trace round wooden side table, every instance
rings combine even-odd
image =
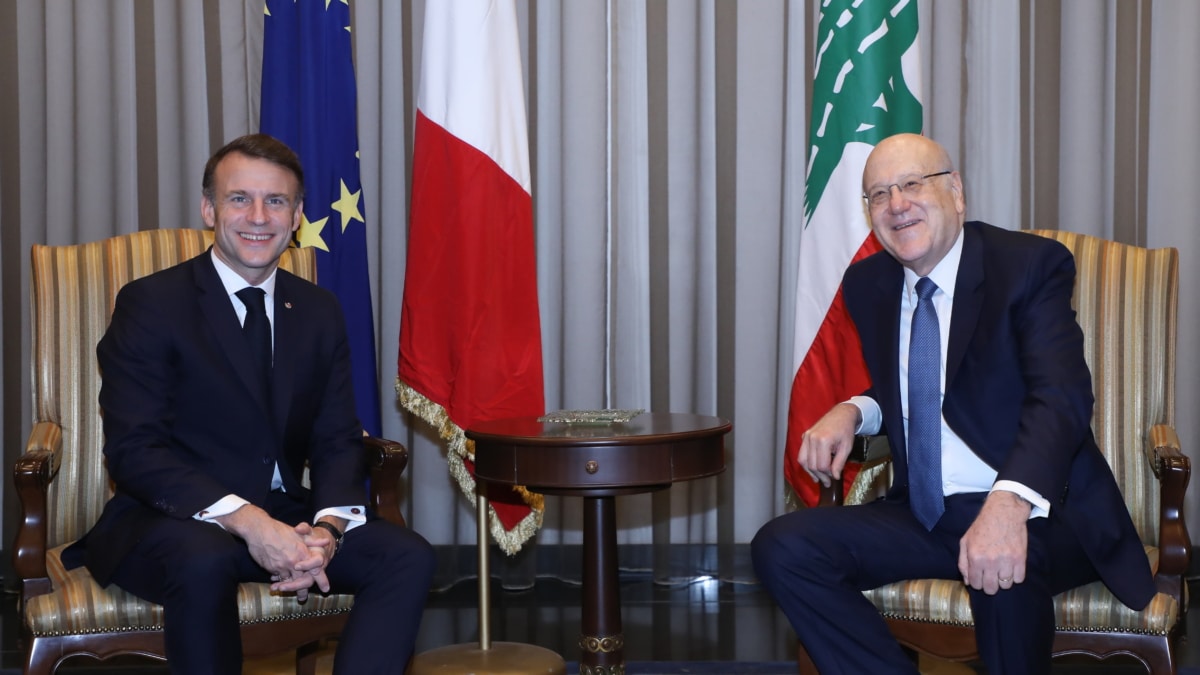
[[[500,485],[522,485],[537,493],[583,497],[584,503],[583,585],[580,648],[580,675],[623,675],[625,661],[618,582],[615,497],[668,488],[672,483],[716,475],[725,469],[724,436],[733,428],[729,421],[716,417],[678,413],[644,413],[626,422],[597,424],[575,424],[541,421],[533,416],[480,423],[464,433],[475,443],[475,472],[477,481]]]

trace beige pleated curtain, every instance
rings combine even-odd
[[[793,308],[801,233],[809,90],[817,3],[812,0],[520,0],[518,6],[527,88],[548,408],[639,408],[716,414],[734,420],[725,475],[617,501],[621,540],[664,552],[669,544],[747,543],[762,523],[785,510],[781,457],[791,376]],[[1182,251],[1180,344],[1186,348],[1200,337],[1200,304],[1192,296],[1200,235],[1193,213],[1200,172],[1200,4],[1189,0],[924,0],[919,3],[927,133],[947,146],[964,175],[969,216],[1010,228],[1060,228]],[[3,321],[3,438],[6,467],[20,451],[29,428],[28,254],[33,243],[64,244],[156,227],[199,227],[200,170],[211,151],[232,137],[257,129],[263,7],[261,0],[7,0],[0,4],[0,310]],[[474,511],[448,477],[441,442],[394,403],[393,384],[404,272],[413,106],[424,2],[353,0],[359,129],[385,434],[410,446],[406,507],[411,525],[436,544],[474,544]],[[1184,355],[1178,376],[1178,428],[1187,452],[1197,447],[1200,362]],[[582,541],[579,500],[549,497],[539,550]],[[747,568],[730,556],[654,562],[657,576],[745,578]],[[4,543],[11,541],[16,504],[6,477]]]

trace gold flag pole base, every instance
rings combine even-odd
[[[492,642],[490,628],[490,573],[488,555],[488,501],[482,493],[477,492],[477,530],[479,617],[479,643],[455,644],[429,650],[415,656],[407,672],[412,675],[566,675],[566,665],[562,657],[551,650],[529,644],[506,642]]]

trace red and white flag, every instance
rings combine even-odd
[[[414,148],[411,215],[399,345],[397,392],[404,407],[433,425],[448,442],[449,469],[468,498],[475,499],[474,448],[462,431],[481,421],[545,413],[525,101],[514,0],[442,0],[426,4]],[[513,554],[541,527],[542,497],[518,488],[508,500],[491,495],[490,531],[503,550]]]
[[[805,211],[806,223],[801,239],[795,321],[794,368],[784,460],[785,476],[802,503],[815,505],[820,489],[797,462],[802,434],[836,404],[864,391],[870,383],[856,330],[842,303],[840,283],[848,265],[881,249],[870,230],[862,196],[862,174],[867,156],[878,141],[896,133],[921,131],[922,113],[919,92],[917,4],[907,0],[894,3],[829,0],[822,7],[817,33]],[[848,487],[858,469],[849,465],[842,478]]]

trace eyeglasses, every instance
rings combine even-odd
[[[921,176],[915,175],[906,177],[897,183],[873,187],[868,192],[863,194],[863,198],[868,201],[871,207],[878,207],[882,206],[890,201],[892,187],[898,188],[905,197],[912,199],[919,196],[930,179],[952,173],[951,169]]]

